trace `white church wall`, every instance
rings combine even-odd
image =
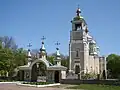
[[[99,74],[99,57],[95,57],[94,62],[94,64],[95,74]]]
[[[87,44],[85,44],[84,49],[84,68],[85,72],[83,73],[88,73],[89,63],[89,52]]]
[[[90,73],[94,73],[94,56],[89,56],[89,71]]]
[[[61,71],[61,79],[66,79],[66,71]]]
[[[105,58],[103,57],[99,57],[99,70],[101,75],[103,72],[103,70],[107,69],[105,67]]]

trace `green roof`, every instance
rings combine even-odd
[[[75,16],[73,20],[83,20],[85,19],[81,16],[76,16],[76,18]]]

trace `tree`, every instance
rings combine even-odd
[[[69,56],[65,56],[61,61],[61,65],[62,65],[68,68],[69,66]]]
[[[47,56],[47,60],[52,64],[54,65],[55,64],[54,61],[55,57],[53,56]]]
[[[62,54],[60,54],[61,60],[61,65],[66,66],[64,67],[69,67],[69,56],[66,56]],[[47,56],[47,60],[49,60],[52,64],[56,64],[54,62],[54,60],[56,57],[56,53],[53,53]]]
[[[111,78],[118,78],[120,75],[120,56],[115,54],[111,54],[106,58],[107,60],[107,71],[108,69],[110,76],[111,74]]]
[[[12,43],[13,42],[12,37],[9,41],[7,37],[5,43],[6,43],[4,47],[3,47],[2,43],[4,40],[0,38],[0,75],[2,71],[2,75],[5,76],[6,76],[6,71],[8,73],[10,77],[11,77],[13,73],[15,68],[19,66],[27,64],[26,63],[26,51],[21,48],[16,49],[16,48],[13,46],[17,44],[14,43],[16,42]]]
[[[14,64],[14,58],[13,54],[11,50],[7,48],[1,48],[0,51],[0,70],[4,70],[4,72],[8,72],[9,73],[14,66],[15,62]]]
[[[26,56],[27,52],[28,51],[26,51],[22,48],[17,49],[15,52],[14,50],[15,61],[16,67],[19,66],[25,65],[27,62],[27,57],[26,59],[27,55]]]
[[[16,50],[17,48],[17,46],[14,39],[12,38],[14,37],[3,36],[5,37],[0,37],[0,41],[1,41],[4,47],[5,48],[9,48],[13,50]]]

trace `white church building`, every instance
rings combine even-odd
[[[83,75],[87,73],[93,73],[97,75],[98,74],[102,74],[104,69],[105,71],[106,69],[106,62],[105,57],[103,57],[99,56],[99,47],[98,47],[96,42],[94,38],[90,35],[87,25],[87,24],[83,17],[80,15],[81,11],[79,8],[78,8],[76,12],[76,16],[72,19],[71,24],[72,22],[72,31],[71,29],[70,34],[69,51],[69,59],[70,57],[69,66],[69,72],[71,72],[75,74],[81,73],[80,74],[82,75],[83,73]]]
[[[76,15],[71,22],[72,24],[72,29],[70,32],[69,52],[69,73],[72,73],[72,75],[77,75],[77,79],[78,77],[78,75],[83,75],[92,73],[93,74],[99,75],[103,74],[103,71],[106,71],[106,58],[99,55],[99,47],[98,47],[96,42],[92,36],[90,35],[86,22],[82,16],[80,15],[81,11],[79,8],[78,8],[76,12]],[[59,50],[59,48],[56,48],[57,51],[56,52],[55,65],[51,64],[47,58],[47,54],[46,50],[44,46],[44,41],[43,41],[42,40],[42,45],[40,49],[40,51],[37,55],[37,57],[33,59],[31,55],[30,50],[28,50],[28,64],[23,66],[20,66],[19,68],[18,77],[19,75],[19,80],[26,81],[35,81],[35,82],[44,78],[45,81],[50,82],[56,82],[56,83],[60,82],[61,79],[66,79],[67,75],[66,74],[67,67],[62,66],[61,64],[61,60]],[[44,40],[44,37],[43,39]]]

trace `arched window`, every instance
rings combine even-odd
[[[77,49],[76,50],[76,57],[79,57],[79,51],[81,50]]]
[[[76,31],[82,29],[82,27],[81,23],[79,24],[75,24],[75,29]]]
[[[79,57],[78,53],[78,49],[76,52],[76,57]]]

